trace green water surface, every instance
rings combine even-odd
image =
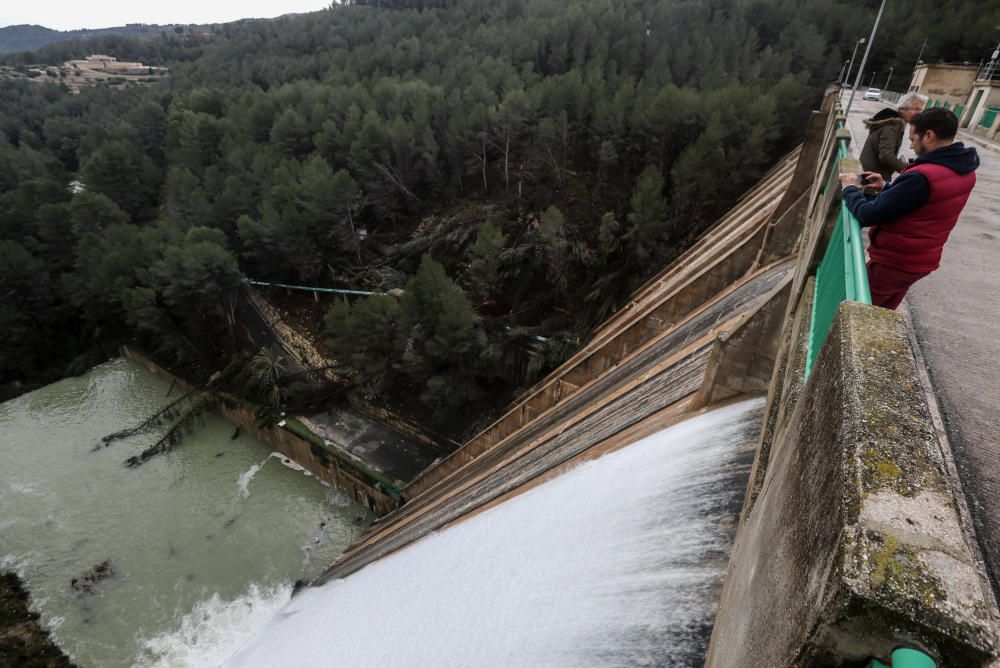
[[[251,594],[286,589],[294,580],[315,576],[373,519],[369,513],[347,496],[288,466],[265,445],[245,435],[231,439],[235,428],[213,413],[172,451],[132,470],[121,463],[157,440],[157,430],[97,448],[102,436],[136,424],[172,400],[166,396],[170,385],[129,361],[114,360],[80,377],[63,380],[0,405],[0,567],[19,572],[26,580],[36,607],[58,642],[80,666],[123,666],[164,660],[150,639],[174,633],[209,601],[231,606],[227,614],[239,614],[239,602]],[[108,559],[114,574],[85,593],[71,587],[71,581]],[[197,630],[188,634],[187,643],[198,643]]]

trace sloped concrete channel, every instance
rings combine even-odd
[[[790,280],[793,263],[787,260],[756,273],[737,287],[701,309],[600,376],[598,380],[579,390],[422,495],[408,500],[407,504],[377,525],[350,550],[323,578],[341,577],[485,505],[698,391],[702,385],[717,332],[733,328],[751,310]]]
[[[406,524],[405,529],[393,531],[389,538],[378,542],[372,549],[340,561],[316,582],[321,583],[329,579],[348,575],[367,564],[423,536],[511,491],[609,437],[693,392],[700,384],[710,347],[703,347],[680,361],[677,365],[660,373],[632,392],[611,402],[579,423],[555,436],[506,466],[502,462],[513,448],[499,447],[484,455],[473,469],[466,469],[449,480],[449,488],[461,488],[446,497],[445,501],[430,508],[424,508],[422,513],[413,519],[406,513],[392,519]]]
[[[703,338],[716,327],[721,328],[788,278],[792,268],[791,263],[785,262],[752,277],[737,290],[710,304],[674,329],[656,339],[645,349],[611,368],[600,377],[600,381],[586,385],[515,433],[498,447],[505,452],[511,452],[538,437],[554,425],[568,418],[601,396],[612,392],[631,380],[639,377],[662,360],[669,358],[684,346]],[[450,480],[434,490],[437,495],[452,484]]]

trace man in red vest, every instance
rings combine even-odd
[[[931,108],[914,117],[910,123],[909,135],[911,146],[917,157],[892,183],[886,183],[879,173],[840,174],[844,201],[861,226],[870,228],[867,270],[873,305],[892,309],[899,305],[910,286],[939,267],[943,247],[969,197],[976,182],[975,171],[981,163],[976,150],[954,141],[959,121],[952,112],[942,108]]]

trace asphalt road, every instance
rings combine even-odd
[[[1000,344],[1000,185],[1000,148],[982,147],[965,140],[979,151],[982,164],[977,173],[977,184],[945,248],[941,268],[912,287],[906,301],[939,405],[994,590],[1000,598]],[[859,151],[867,134],[861,122],[888,104],[859,101],[860,93],[856,98],[848,121],[857,143],[851,148]],[[904,139],[903,159],[913,155]]]

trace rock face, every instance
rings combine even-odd
[[[82,594],[88,594],[93,593],[95,585],[114,575],[114,568],[111,560],[105,560],[91,568],[89,571],[78,578],[72,578],[71,585],[73,589]]]
[[[42,628],[38,621],[38,614],[28,611],[28,595],[19,578],[15,574],[3,573],[0,577],[0,667],[35,668],[72,668],[73,664],[51,640],[48,632]]]

